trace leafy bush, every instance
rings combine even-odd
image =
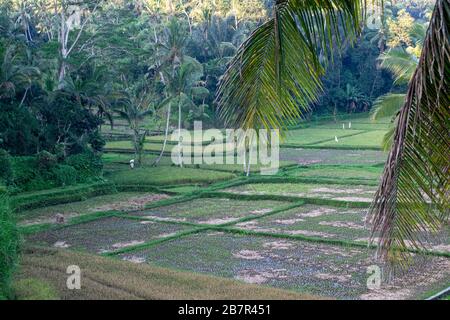
[[[49,171],[53,169],[57,164],[57,157],[54,155],[46,151],[41,152],[37,154],[37,159],[38,169],[42,171]]]
[[[37,162],[35,157],[12,157],[13,179],[13,184],[18,190],[27,191],[28,189],[28,185],[37,178],[38,174]]]
[[[53,175],[53,179],[58,186],[67,186],[76,184],[78,176],[78,172],[77,171],[74,167],[66,165],[60,165],[58,166],[52,170]]]
[[[11,160],[10,156],[8,152],[2,149],[0,149],[0,182],[2,181],[7,184],[8,184],[12,181],[13,175]]]
[[[78,173],[78,182],[84,182],[94,180],[100,176],[102,172],[103,168],[103,163],[100,156],[96,155],[91,151],[86,151],[86,152],[70,156],[66,159],[66,164],[71,166],[75,168]]]
[[[36,191],[72,185],[78,183],[88,182],[89,183],[98,181],[102,173],[103,165],[101,158],[91,151],[88,151],[80,154],[69,156],[64,163],[58,163],[58,157],[46,151],[43,151],[35,156],[21,157],[11,157],[12,177],[8,185],[10,192],[14,193],[32,191]],[[3,180],[0,174],[0,181]]]
[[[11,210],[10,210],[7,196],[5,188],[0,187],[0,298],[7,298],[11,296],[10,288],[12,275],[16,267],[19,247],[19,234]]]
[[[89,138],[89,142],[94,152],[101,152],[106,143],[105,139],[102,136],[99,131],[96,131],[92,133]]]

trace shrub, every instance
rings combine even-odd
[[[93,150],[97,153],[102,151],[106,143],[105,139],[102,136],[98,131],[96,131],[90,135],[89,139],[89,143],[90,143]]]
[[[44,171],[49,171],[53,169],[57,164],[57,159],[56,155],[54,155],[46,151],[42,151],[37,154],[37,159],[38,169]]]
[[[28,185],[34,180],[35,180],[38,174],[37,162],[35,157],[12,157],[13,177],[13,184],[17,187],[18,191],[22,190],[25,191],[28,189]]]
[[[71,185],[76,184],[78,176],[77,170],[73,167],[68,165],[60,165],[58,166],[52,170],[53,175],[53,179],[58,186],[67,186]]]
[[[0,297],[6,298],[11,297],[11,290],[10,288],[12,275],[16,267],[19,247],[19,237],[18,230],[16,226],[14,218],[10,209],[5,188],[0,188]]]
[[[75,168],[78,172],[78,182],[85,182],[94,178],[101,176],[103,168],[103,163],[100,156],[96,155],[91,151],[86,151],[86,152],[70,156],[66,159],[66,164],[71,166]]]
[[[0,182],[2,181],[7,184],[9,184],[12,182],[13,174],[11,160],[9,153],[6,150],[0,149]]]

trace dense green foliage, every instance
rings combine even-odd
[[[19,247],[19,236],[15,221],[9,206],[6,190],[0,185],[0,300],[7,298],[11,295],[10,288],[12,274],[16,267]]]
[[[99,156],[89,151],[67,157],[64,161],[58,161],[57,156],[45,151],[43,151],[34,156],[10,157],[11,169],[4,173],[6,185],[15,193],[19,192],[43,190],[54,187],[61,187],[73,185],[77,183],[91,183],[101,179],[102,171],[102,162]]]
[[[32,155],[44,150],[56,155],[59,160],[88,150],[99,152],[105,144],[99,130],[104,123],[120,123],[118,116],[124,119],[132,131],[136,154],[140,153],[140,142],[148,130],[180,127],[191,128],[194,120],[202,120],[206,125],[222,126],[216,114],[215,96],[219,82],[233,56],[252,31],[272,14],[273,1],[205,1],[183,0],[168,6],[159,1],[79,1],[75,12],[68,1],[24,1],[19,5],[9,0],[2,0],[0,19],[0,76],[0,146],[12,155]],[[347,45],[333,53],[334,59],[326,68],[323,93],[313,108],[315,113],[327,113],[367,111],[378,97],[391,89],[392,81],[390,73],[381,68],[377,58],[391,46],[411,46],[404,33],[394,34],[395,30],[402,29],[406,14],[412,19],[424,21],[429,5],[426,1],[419,1],[420,5],[400,1],[386,9],[388,16],[381,30],[365,30],[354,47]],[[66,41],[62,41],[57,34],[64,34]],[[54,10],[61,14],[53,16]]]
[[[108,124],[129,127],[122,135],[133,143],[137,161],[141,162],[144,140],[150,131],[157,130],[168,132],[177,127],[192,128],[194,120],[202,120],[205,126],[223,126],[217,115],[215,97],[220,80],[241,45],[254,29],[273,15],[273,2],[260,0],[244,1],[204,1],[186,0],[167,3],[155,0],[135,1],[107,1],[85,0],[74,3],[67,1],[22,1],[0,0],[0,147],[13,156],[28,156],[47,151],[57,156],[58,164],[65,165],[66,158],[87,151],[97,153],[106,145],[101,133]],[[324,67],[323,92],[311,110],[318,114],[352,113],[369,110],[376,99],[391,89],[402,90],[402,86],[394,87],[390,71],[381,67],[378,57],[392,48],[399,47],[417,55],[417,28],[412,26],[426,23],[431,2],[425,0],[412,3],[403,0],[387,6],[381,29],[366,28],[353,47],[346,42],[330,54],[334,59]],[[71,184],[80,180],[70,168],[64,167],[53,170],[58,177],[64,172],[68,177],[57,181],[53,185]]]

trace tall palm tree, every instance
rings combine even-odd
[[[448,135],[450,72],[449,16],[450,5],[448,0],[437,0],[418,66],[410,83],[405,103],[400,113],[392,150],[389,156],[385,171],[371,211],[374,233],[379,233],[379,256],[392,262],[395,257],[407,258],[406,245],[408,239],[419,247],[416,231],[433,227],[437,230],[439,223],[449,218],[448,201],[449,185],[448,174],[449,144]],[[285,128],[287,123],[297,120],[316,98],[321,86],[319,77],[324,73],[317,53],[321,48],[328,55],[335,44],[340,42],[342,34],[352,38],[357,34],[364,19],[364,1],[326,0],[277,0],[273,12],[273,17],[254,31],[247,41],[242,45],[224,77],[219,90],[218,99],[221,117],[227,125],[244,128]],[[437,213],[431,210],[427,198],[435,205]]]
[[[196,108],[195,97],[204,95],[204,91],[206,90],[208,95],[209,91],[200,85],[200,80],[203,75],[203,67],[198,61],[191,57],[185,56],[184,61],[181,65],[173,70],[169,70],[165,76],[166,82],[166,93],[167,99],[165,99],[163,103],[171,105],[175,103],[178,105],[178,126],[179,134],[178,138],[180,145],[181,143],[182,115],[184,107],[189,107],[193,112]],[[181,155],[179,153],[179,163],[182,167]]]
[[[21,59],[21,57],[15,46],[10,46],[6,48],[0,67],[0,99],[13,97],[19,89],[24,89],[25,93],[22,101],[24,100],[26,93],[34,80],[40,75],[39,69],[35,67],[25,65]]]
[[[156,40],[155,49],[156,53],[155,64],[161,81],[163,85],[168,86],[167,71],[169,71],[170,76],[174,79],[177,68],[179,68],[183,61],[184,57],[184,50],[187,40],[187,34],[176,18],[172,17],[164,31],[164,38]],[[167,104],[163,102],[162,105],[167,105],[167,112],[164,139],[163,145],[160,154],[153,163],[153,165],[158,165],[164,154],[167,143],[169,131],[172,102],[170,96],[166,95]],[[166,71],[166,75],[164,75],[164,71]]]
[[[64,90],[67,92],[72,94],[81,107],[85,108],[92,112],[94,112],[102,119],[106,118],[113,127],[112,107],[113,97],[117,96],[113,90],[110,82],[108,82],[106,78],[107,72],[106,68],[102,67],[97,67],[87,70],[87,74],[83,77],[78,76],[73,79],[70,75],[64,79]]]
[[[148,130],[142,128],[142,123],[148,115],[152,114],[155,110],[151,107],[151,103],[154,97],[148,92],[146,86],[139,83],[134,87],[128,87],[122,94],[118,94],[118,98],[116,104],[120,107],[113,110],[128,123],[133,134],[133,145],[135,152],[135,157],[139,166],[142,164],[142,157],[144,150],[144,145]]]

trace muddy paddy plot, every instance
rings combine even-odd
[[[189,230],[187,226],[173,225],[148,221],[138,221],[125,219],[114,217],[108,217],[80,224],[47,231],[32,235],[27,238],[28,241],[35,244],[43,244],[59,248],[67,248],[101,254],[136,245],[153,240],[171,236],[179,232]]]
[[[370,299],[374,293],[367,290],[367,267],[374,264],[372,251],[365,248],[352,248],[290,240],[281,240],[276,238],[248,236],[215,232],[204,232],[161,243],[148,249],[131,253],[121,254],[119,258],[130,261],[145,262],[161,266],[192,271],[237,279],[249,283],[265,285],[343,299]],[[409,274],[414,280],[412,281],[402,277],[397,285],[382,287],[381,294],[404,298],[413,298],[439,281],[449,279],[449,274],[441,270],[449,270],[450,260],[443,258],[428,258],[428,266],[423,266],[413,275]]]
[[[377,186],[355,185],[348,186],[346,185],[332,185],[330,184],[324,185],[301,183],[256,183],[254,184],[248,184],[223,190],[224,192],[228,192],[240,194],[251,194],[266,195],[264,194],[291,196],[326,199],[353,202],[365,202],[370,203],[376,190]]]
[[[346,165],[359,164],[367,165],[382,164],[385,162],[387,157],[385,152],[373,150],[350,150],[328,149],[318,149],[296,148],[280,148],[280,160],[287,161],[292,161],[301,165],[324,164]]]
[[[326,206],[303,205],[303,206],[291,209],[272,215],[249,221],[236,224],[235,227],[239,229],[258,232],[265,232],[277,234],[293,235],[297,235],[329,239],[350,240],[356,240],[368,237],[371,232],[365,227],[366,209],[339,208]]]
[[[18,212],[18,216],[21,225],[30,225],[44,223],[55,223],[56,215],[62,215],[66,220],[84,214],[91,213],[114,210],[117,211],[127,211],[143,209],[145,205],[154,202],[169,198],[169,196],[165,194],[161,194],[137,192],[121,192],[121,193],[99,196],[87,199],[83,201],[69,203],[50,206]]]
[[[217,225],[236,221],[242,218],[252,216],[256,217],[270,212],[277,208],[290,204],[282,201],[272,201],[268,200],[252,201],[212,198],[203,198],[176,204],[143,211],[139,213],[131,213],[135,216],[140,216],[160,220],[180,222],[187,222],[201,224]]]

